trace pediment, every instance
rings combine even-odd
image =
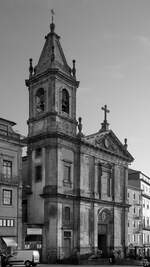
[[[99,132],[95,134],[85,137],[86,141],[87,141],[92,144],[96,147],[101,149],[105,151],[107,152],[105,153],[112,153],[119,156],[123,157],[128,158],[129,161],[133,161],[133,157],[131,155],[127,150],[125,147],[117,137],[110,129],[109,131],[103,132]]]

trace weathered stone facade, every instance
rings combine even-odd
[[[5,253],[5,249],[11,250],[14,247],[18,246],[20,250],[22,247],[22,177],[21,173],[22,165],[22,143],[20,135],[14,131],[13,126],[17,123],[1,118],[0,119],[0,238],[0,242],[0,251]]]
[[[28,144],[28,155],[25,162],[28,169],[24,178],[24,182],[31,188],[25,196],[24,200],[27,204],[27,218],[25,224],[26,247],[29,242],[35,244],[33,234],[41,232],[42,240],[39,244],[41,251],[43,261],[48,262],[54,262],[59,259],[67,258],[74,255],[96,253],[98,249],[102,249],[104,255],[110,253],[111,249],[117,248],[124,252],[124,249],[127,244],[127,210],[128,212],[127,195],[128,165],[133,159],[127,150],[125,145],[121,143],[112,131],[108,129],[108,124],[105,119],[99,132],[85,137],[82,133],[81,118],[77,124],[76,117],[76,91],[79,83],[76,79],[75,60],[72,69],[68,66],[59,41],[59,36],[54,32],[55,26],[52,22],[50,32],[46,38],[46,42],[38,63],[33,74],[32,60],[30,60],[30,75],[26,83],[29,90],[29,118],[28,123],[29,127]]]

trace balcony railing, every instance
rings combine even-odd
[[[150,232],[150,225],[147,225],[143,224],[143,230],[149,230]]]
[[[140,233],[142,230],[143,229],[141,224],[137,226],[138,227],[133,228],[133,232],[136,233]]]
[[[4,183],[5,184],[18,184],[19,182],[19,176],[12,176],[8,177],[10,176],[5,176],[4,174],[0,173],[0,184]]]
[[[133,214],[134,221],[135,220],[141,220],[142,216],[141,218],[141,214]]]

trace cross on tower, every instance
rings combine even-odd
[[[54,9],[51,9],[52,22],[52,24],[54,20],[54,16],[55,14]]]
[[[108,130],[108,127],[109,125],[107,121],[107,113],[108,113],[111,111],[107,109],[107,105],[103,105],[105,106],[101,108],[104,112],[104,121],[103,121],[101,130],[106,131]]]

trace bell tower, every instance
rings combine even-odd
[[[45,38],[45,43],[37,65],[33,67],[32,59],[29,60],[29,78],[25,81],[29,91],[29,108],[28,131],[27,144],[28,148],[27,153],[27,172],[26,183],[31,187],[31,192],[27,196],[27,229],[31,227],[37,229],[42,235],[40,241],[42,259],[49,262],[49,255],[51,255],[51,260],[54,262],[58,255],[66,254],[73,248],[73,243],[72,230],[64,231],[62,215],[66,209],[71,214],[75,206],[70,198],[70,194],[74,194],[76,179],[74,179],[78,160],[78,153],[76,143],[79,139],[76,133],[77,124],[76,117],[76,93],[79,83],[76,79],[76,73],[75,60],[73,60],[72,68],[68,65],[60,43],[60,38],[55,32],[55,26],[52,15],[52,21],[50,25],[50,31]],[[69,200],[63,198],[69,190]],[[69,235],[69,243],[67,243],[66,235]],[[81,135],[81,119],[79,125]],[[25,235],[28,235],[28,231],[26,231]],[[60,251],[64,247],[65,251]],[[77,214],[74,218],[78,218]]]
[[[28,134],[28,138],[33,137],[38,135],[42,135],[48,133],[52,133],[56,132],[75,137],[76,135],[76,91],[79,83],[76,79],[76,75],[75,60],[73,60],[72,68],[68,66],[67,62],[60,43],[60,38],[55,32],[55,25],[53,21],[53,15],[52,17],[52,21],[50,25],[50,31],[45,38],[46,40],[41,54],[37,65],[34,68],[32,64],[32,59],[30,59],[29,68],[29,79],[25,81],[27,86],[29,90],[29,114],[28,125],[29,129]]]

